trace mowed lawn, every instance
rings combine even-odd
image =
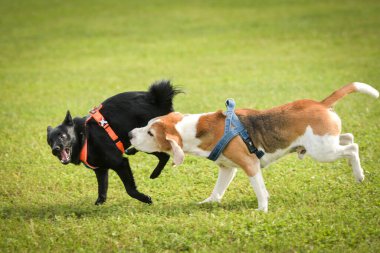
[[[74,1],[0,0],[0,252],[297,252],[380,252],[380,101],[361,94],[352,94],[340,101],[335,109],[342,118],[344,132],[353,133],[360,148],[360,155],[366,178],[362,184],[356,183],[350,168],[345,160],[327,164],[317,163],[308,158],[301,161],[293,154],[266,168],[263,173],[270,197],[268,214],[256,211],[257,200],[247,178],[241,170],[228,189],[222,203],[201,205],[196,204],[210,195],[216,181],[218,168],[212,162],[188,155],[183,165],[173,168],[170,162],[158,179],[152,180],[148,178],[157,161],[154,157],[141,153],[130,158],[138,189],[151,196],[154,202],[151,206],[138,202],[127,195],[116,173],[110,172],[108,202],[102,206],[93,205],[98,195],[95,174],[83,166],[63,165],[52,156],[46,141],[46,126],[61,123],[68,108],[73,115],[81,116],[110,96],[123,91],[144,90],[155,80],[170,79],[187,92],[175,98],[175,110],[185,113],[198,113],[224,109],[225,98],[234,98],[238,107],[264,109],[302,98],[322,99],[341,86],[354,81],[366,82],[380,90],[380,1],[336,1],[255,1],[245,0],[221,1]]]

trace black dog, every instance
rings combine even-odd
[[[57,156],[62,164],[72,163],[77,165],[83,162],[95,167],[94,171],[96,175],[98,184],[98,198],[95,203],[97,205],[104,203],[107,197],[108,183],[108,169],[111,168],[116,172],[122,181],[128,194],[132,197],[146,203],[152,203],[151,198],[138,191],[133,176],[128,159],[121,153],[116,144],[107,133],[103,127],[93,118],[89,116],[81,118],[77,117],[73,119],[68,111],[62,124],[54,128],[48,125],[47,132],[47,140],[52,150],[53,155]],[[182,91],[173,87],[169,81],[162,81],[152,84],[147,92],[127,92],[116,95],[104,101],[99,111],[117,136],[126,149],[131,145],[128,138],[128,134],[133,128],[145,126],[149,120],[155,117],[167,114],[173,111],[172,101],[174,96]],[[157,178],[169,159],[168,155],[164,153],[151,153],[159,158],[159,163],[153,172],[151,178]],[[81,160],[81,155],[85,142],[87,147],[87,157],[86,161]],[[133,154],[138,151],[134,149],[129,149],[126,154]]]

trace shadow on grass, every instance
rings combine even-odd
[[[101,206],[91,205],[92,201],[87,200],[76,203],[54,204],[45,204],[25,206],[15,205],[0,208],[0,219],[18,219],[22,220],[35,219],[39,219],[56,220],[63,217],[79,219],[86,218],[105,218],[122,216],[131,217],[138,215],[153,215],[170,217],[174,217],[184,215],[189,215],[194,213],[228,211],[234,212],[237,211],[250,210],[254,211],[257,207],[256,199],[248,200],[241,199],[224,203],[208,203],[200,205],[196,202],[191,201],[169,202],[159,203],[148,205],[131,200],[115,203],[107,203]]]

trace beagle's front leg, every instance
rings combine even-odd
[[[228,168],[221,166],[220,167],[218,177],[216,184],[213,190],[211,195],[208,198],[201,202],[198,203],[201,204],[209,202],[221,202],[223,196],[226,190],[233,179],[235,177],[237,169],[235,168]]]

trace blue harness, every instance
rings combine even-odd
[[[250,153],[254,153],[259,159],[265,154],[264,152],[259,150],[255,147],[244,126],[241,122],[237,116],[234,111],[235,103],[233,99],[228,99],[226,102],[226,106],[227,110],[226,112],[225,127],[224,134],[212,151],[208,157],[209,160],[216,161],[226,146],[236,135],[240,135],[240,136],[246,145]],[[233,125],[233,128],[230,126]]]

